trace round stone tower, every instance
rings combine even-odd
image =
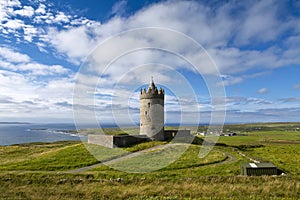
[[[146,135],[154,140],[164,140],[164,91],[161,87],[159,91],[152,80],[148,88],[148,90],[144,89],[141,89],[140,94],[140,134],[145,135]]]

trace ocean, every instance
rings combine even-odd
[[[57,141],[78,140],[88,140],[85,136],[80,137],[76,134],[72,134],[64,131],[65,130],[76,130],[75,124],[19,124],[0,124],[0,146],[4,146],[8,145],[35,142],[53,142]]]
[[[76,130],[75,125],[71,123],[51,124],[34,124],[10,123],[0,122],[0,146],[4,146],[8,145],[35,142],[49,142],[62,141],[77,140],[81,140],[86,141],[88,137],[84,136],[79,137],[77,134],[68,133],[67,130]],[[102,124],[101,127],[106,128],[119,127],[115,124]],[[86,126],[80,128],[98,128],[93,125],[87,125]],[[181,124],[165,124],[168,126],[178,126]],[[126,125],[123,126],[126,127]]]

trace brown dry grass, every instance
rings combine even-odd
[[[149,179],[139,178],[125,178],[120,181],[116,179],[100,179],[97,174],[73,175],[59,174],[61,175],[33,175],[32,177],[28,174],[21,174],[17,175],[7,175],[1,176],[0,183],[1,183],[0,196],[1,199],[88,199],[196,199],[203,198],[226,199],[262,199],[281,198],[300,199],[300,184],[299,179],[288,177],[220,177],[208,176],[196,178],[180,179],[167,179],[153,178]]]

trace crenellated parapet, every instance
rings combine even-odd
[[[147,91],[145,88],[140,90],[140,99],[146,99],[159,98],[164,99],[164,89],[160,88],[158,91],[157,87],[151,88],[153,87],[149,87]]]

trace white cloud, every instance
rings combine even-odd
[[[300,88],[300,83],[293,86],[294,91],[295,90],[299,90]]]
[[[28,25],[23,27],[24,35],[24,39],[29,42],[32,42],[32,39],[35,35],[36,37],[38,33],[40,33],[37,28],[33,27],[35,26]]]
[[[44,36],[48,25],[58,26],[63,25],[69,24],[71,19],[74,20],[78,18],[75,16],[66,15],[64,12],[55,10],[52,4],[49,4],[39,3],[37,8],[37,4],[33,4],[21,6],[21,3],[18,1],[10,1],[6,0],[0,2],[0,32],[9,36],[19,42],[44,42]],[[33,40],[34,37],[37,40]]]
[[[22,73],[28,74],[32,76],[44,76],[61,75],[70,73],[70,70],[63,67],[59,65],[46,65],[34,62],[26,63],[21,63],[15,64],[7,62],[1,61],[0,62],[0,68],[8,70],[15,72],[24,72]]]
[[[226,86],[240,83],[250,78],[256,77],[258,74],[244,74],[249,71],[263,71],[294,64],[300,64],[300,59],[298,55],[300,51],[299,44],[300,33],[299,19],[294,16],[280,16],[280,3],[271,1],[238,3],[232,1],[212,4],[195,1],[164,1],[152,4],[138,11],[132,15],[125,18],[121,11],[126,5],[126,1],[119,1],[111,11],[115,16],[102,24],[84,17],[72,15],[52,8],[50,4],[41,2],[35,4],[22,6],[19,1],[0,1],[0,31],[8,37],[12,36],[12,41],[23,42],[29,42],[37,45],[41,52],[50,52],[55,49],[54,55],[65,55],[69,61],[79,65],[98,44],[119,33],[133,28],[150,27],[158,27],[174,29],[190,36],[206,48],[221,72]],[[46,65],[33,61],[29,56],[16,52],[8,48],[0,47],[0,55],[3,59],[0,64],[2,69],[10,70],[13,74],[2,73],[2,78],[12,76],[11,80],[30,88],[36,84],[42,93],[34,89],[26,90],[29,94],[38,94],[38,97],[23,100],[37,103],[36,109],[50,106],[53,111],[63,105],[71,105],[70,97],[57,96],[57,92],[62,85],[68,85],[62,92],[68,93],[73,80],[61,78],[61,74],[67,76],[71,71],[59,65]],[[124,90],[127,85],[138,85],[147,81],[152,74],[163,84],[181,85],[179,78],[169,78],[171,69],[157,65],[157,63],[173,67],[174,71],[179,70],[188,70],[192,71],[190,66],[185,62],[168,54],[139,51],[125,56],[117,61],[107,70],[104,79],[103,86],[111,86],[116,83],[124,88],[114,89],[120,93],[116,99],[116,104],[122,104],[119,98],[131,94],[132,88]],[[201,74],[212,74],[216,73],[204,53],[199,54],[186,42],[164,34],[138,34],[128,38],[118,38],[113,46],[97,53],[94,58],[97,64],[94,68],[97,73],[92,75],[88,74],[80,80],[86,87],[94,84],[103,68],[101,64],[106,62],[105,58],[110,58],[112,52],[121,52],[128,47],[149,46],[156,46],[174,50],[181,50],[183,55],[201,67]],[[265,106],[275,106],[264,103],[259,99],[250,99],[242,100],[250,105],[248,112],[257,110],[259,103]],[[46,77],[44,83],[33,83],[37,76],[50,76],[57,80],[49,81]],[[155,67],[150,67],[142,73],[136,67],[142,69],[141,64],[152,63]],[[99,103],[105,108],[111,103],[106,99],[99,99]],[[242,110],[239,105],[230,104],[232,109]],[[277,39],[282,37],[286,42],[277,45]],[[184,108],[189,108],[192,102],[185,101]],[[169,109],[176,112],[176,106],[169,104]],[[264,44],[255,49],[255,44]],[[293,89],[298,89],[297,84]],[[103,87],[98,92],[103,92]],[[261,88],[261,93],[266,92]],[[12,95],[14,101],[17,99]]]
[[[20,102],[33,99],[38,97],[36,93],[34,91],[36,87],[36,85],[32,83],[29,83],[25,76],[21,74],[7,71],[3,70],[0,70],[0,85],[1,95],[3,95],[9,97],[14,101],[16,102]]]
[[[222,75],[222,79],[223,79],[222,83],[218,83],[218,85],[222,86],[220,85],[224,84],[224,86],[228,86],[238,84],[236,83],[240,83],[244,81],[244,78],[242,77],[235,77],[228,75]]]
[[[13,7],[20,7],[21,5],[20,1],[16,0],[2,0],[4,1],[0,1],[0,22],[6,21],[11,15],[14,15],[14,11]]]
[[[257,92],[257,93],[262,94],[267,94],[268,93],[268,89],[266,88],[260,88]]]
[[[56,23],[62,23],[60,22],[67,23],[70,21],[68,16],[67,16],[62,12],[58,12],[55,17],[53,21]]]
[[[0,116],[2,120],[12,119],[16,119],[24,121],[32,120],[36,121],[45,122],[44,119],[51,120],[47,122],[58,122],[62,119],[65,121],[72,119],[72,112],[71,107],[64,106],[61,102],[72,103],[73,80],[69,78],[57,78],[49,81],[43,80],[42,82],[34,80],[30,77],[26,77],[25,75],[18,73],[0,70],[0,100],[5,103],[0,103]]]
[[[23,21],[18,19],[14,19],[16,20],[10,20],[6,22],[3,24],[2,25],[3,27],[11,29],[19,29],[23,27],[25,25]]]
[[[15,14],[20,15],[26,17],[31,17],[34,13],[34,9],[30,6],[25,6],[21,9],[17,10],[14,11]]]
[[[15,66],[16,71],[25,71],[23,72],[29,71],[31,75],[35,75],[33,76],[40,75],[48,76],[51,75],[55,75],[68,74],[69,70],[59,65],[45,65],[37,63],[27,63],[25,64],[20,64]]]
[[[66,53],[72,61],[76,62],[78,59],[82,59],[86,57],[91,51],[95,45],[94,40],[94,39],[89,36],[88,33],[87,27],[83,26],[79,26],[81,27],[72,28],[68,30],[61,31],[57,31],[59,30],[53,28],[49,29],[48,36],[48,38],[46,38],[58,51],[62,53]]]
[[[226,117],[227,115],[227,122],[235,123],[239,122],[240,123],[245,123],[266,122],[276,122],[280,121],[291,122],[295,121],[296,122],[300,120],[299,116],[300,112],[299,108],[291,107],[286,107],[284,108],[268,108],[264,109],[264,108],[251,111],[235,110],[228,111]]]
[[[233,120],[231,121],[239,122],[240,121],[236,119],[232,119],[229,117],[235,116],[235,118],[239,114],[241,119],[244,119],[244,117],[248,116],[247,113],[251,113],[255,116],[260,117],[260,113],[262,115],[264,114],[262,113],[257,112],[262,109],[284,108],[284,105],[277,101],[273,101],[266,99],[262,98],[248,97],[236,96],[226,97],[226,107],[227,113],[226,115],[228,120]],[[248,119],[248,121],[250,120],[252,119]],[[242,115],[246,114],[245,115],[245,116]]]
[[[81,61],[89,52],[83,50],[74,49],[73,39],[76,37],[72,33],[78,32],[82,40],[79,46],[89,49],[95,44],[99,43],[111,36],[131,28],[137,28],[151,26],[157,27],[170,28],[187,34],[206,47],[222,74],[228,74],[224,78],[224,83],[226,86],[240,83],[247,79],[263,75],[265,73],[252,74],[248,75],[242,74],[250,70],[261,71],[284,66],[291,63],[300,63],[294,58],[295,48],[292,53],[290,49],[282,48],[275,45],[262,49],[242,49],[236,44],[241,44],[246,45],[252,42],[266,42],[275,40],[280,34],[286,30],[287,26],[283,26],[277,17],[277,5],[269,4],[268,2],[257,5],[251,4],[247,4],[250,9],[246,14],[238,13],[242,16],[233,16],[231,11],[237,8],[231,3],[218,7],[214,10],[200,3],[191,1],[181,2],[168,1],[154,4],[137,12],[133,15],[127,18],[115,17],[100,25],[87,27],[69,27],[64,30],[56,30],[55,34],[48,34],[56,37],[51,37],[50,44],[54,46],[58,51],[67,55],[70,59],[75,58]],[[94,54],[96,72],[102,72],[106,62],[112,58],[113,53],[120,52],[127,48],[132,49],[139,46],[153,46],[185,50],[184,55],[202,66],[202,73],[212,74],[215,72],[208,67],[209,61],[196,54],[191,47],[184,42],[168,35],[160,34],[155,35],[147,34],[142,34],[126,38],[117,37],[115,41],[115,45],[100,50]],[[135,84],[141,83],[154,72],[157,77],[156,69],[161,72],[159,80],[166,80],[166,84],[171,82],[165,78],[171,75],[167,72],[162,72],[160,68],[156,66],[149,70],[144,70],[144,73],[138,73],[138,70],[133,69],[133,66],[139,66],[143,63],[158,61],[163,64],[165,56],[148,55],[140,52],[131,56],[127,56],[113,64],[106,72],[106,76],[105,83],[116,83],[125,85],[130,83]],[[255,110],[267,106],[271,107],[275,105],[270,101],[253,98],[250,98],[245,100],[249,110]],[[269,12],[264,13],[261,11],[269,6]],[[110,103],[102,99],[103,106]],[[172,106],[168,108],[175,110],[178,108]],[[170,47],[168,41],[174,41]],[[175,64],[171,62],[166,62],[172,66]],[[93,81],[87,80],[92,85]],[[283,59],[280,55],[286,55]],[[232,109],[238,106],[232,105]],[[184,64],[179,67],[185,68]]]
[[[21,7],[21,4],[19,0],[3,0],[5,1],[0,1],[2,2],[2,6],[9,7]]]
[[[43,4],[39,4],[39,7],[34,11],[38,14],[45,14],[46,12],[46,6]]]
[[[211,12],[212,10],[202,4],[195,1],[181,1],[177,2],[173,1],[167,1],[156,4],[154,4],[145,9],[141,10],[131,17],[130,17],[126,23],[131,27],[143,27],[147,26],[168,28],[176,30],[184,33],[195,39],[202,45],[206,47],[211,46],[218,46],[227,43],[227,40],[230,35],[229,31],[233,26],[235,20],[228,18],[230,17],[226,15],[228,11],[226,8],[220,7],[220,12],[216,11],[216,15],[212,15]]]
[[[286,25],[277,17],[280,5],[269,1],[254,3],[246,3],[242,6],[247,7],[247,12],[238,12],[237,16],[233,16],[232,11],[238,9],[238,6],[231,2],[223,4],[215,8],[209,7],[201,3],[193,1],[183,1],[179,2],[167,1],[150,5],[127,18],[114,17],[105,23],[101,25],[87,19],[72,19],[70,24],[90,24],[85,26],[73,27],[71,26],[64,30],[50,29],[48,33],[49,43],[60,52],[67,55],[70,60],[82,61],[88,54],[93,47],[109,37],[132,28],[149,27],[159,27],[168,28],[183,32],[194,39],[206,48],[219,68],[221,73],[234,74],[244,72],[254,68],[272,68],[281,67],[290,64],[300,63],[300,59],[296,55],[299,50],[297,46],[285,49],[274,46],[261,50],[259,49],[243,50],[236,46],[227,47],[228,43],[231,39],[236,44],[240,43],[247,44],[253,42],[259,42],[272,41],[289,28],[291,29],[292,25]],[[167,48],[166,44],[171,44],[163,41],[173,40],[172,46],[178,49],[185,49],[190,52],[186,54],[192,58],[196,56],[193,52],[185,43],[165,35],[157,35],[154,41]],[[197,63],[202,62],[204,65],[208,64],[199,56]],[[202,72],[209,73],[210,67],[205,67]],[[74,41],[76,40],[79,48],[74,48]],[[123,43],[118,46],[122,49],[124,45],[131,45]],[[137,36],[134,42],[142,42]],[[146,41],[145,45],[152,44]],[[103,53],[109,53],[109,50]]]
[[[270,105],[274,102],[264,99],[260,98],[246,97],[232,96],[234,97],[227,97],[226,99],[226,103],[228,103],[228,106],[237,105],[253,104],[260,105]]]
[[[300,102],[300,98],[298,97],[299,98],[295,97],[288,97],[290,98],[286,98],[280,99],[280,100],[286,103],[289,102],[287,103],[292,102]]]
[[[122,0],[120,1],[119,1],[113,5],[112,10],[112,14],[114,14],[121,15],[126,13],[127,0],[126,2],[126,0]]]
[[[71,72],[70,70],[59,65],[46,65],[38,63],[32,60],[28,55],[20,53],[6,47],[1,47],[0,45],[0,58],[4,59],[5,60],[0,60],[0,68],[13,71],[16,72],[20,72],[29,73],[34,76],[41,75],[46,76],[67,74]]]
[[[217,84],[220,86],[222,86],[224,83],[224,86],[228,86],[233,85],[244,82],[245,81],[248,79],[250,79],[267,75],[268,74],[270,74],[270,71],[263,71],[265,72],[261,72],[250,74],[251,73],[241,75],[239,74],[234,76],[230,75],[224,75],[226,74],[221,75],[221,77],[223,81]]]
[[[211,16],[208,16],[208,12],[205,7],[195,2],[180,2],[176,3],[172,2],[166,2],[153,5],[136,13],[136,14],[126,19],[127,18],[114,17],[104,24],[98,25],[97,24],[90,28],[82,27],[71,27],[66,30],[53,32],[51,29],[47,35],[51,38],[49,42],[61,52],[66,54],[71,58],[80,56],[85,57],[87,53],[79,53],[73,48],[74,44],[73,41],[76,33],[81,39],[79,46],[87,48],[91,48],[91,43],[98,43],[110,36],[131,28],[136,28],[152,26],[167,28],[171,28],[175,30],[184,32],[198,40],[201,44],[208,45],[213,45],[222,44],[225,40],[221,37],[228,37],[230,32],[220,32],[224,27],[231,26],[232,22],[230,21],[225,22],[227,17],[219,15],[210,24],[207,20],[211,20]],[[163,44],[164,41],[173,40],[166,35],[157,35],[157,38],[161,38],[159,42]],[[177,42],[172,44],[179,46],[176,48],[188,48],[181,45],[185,45],[185,44],[177,40]],[[70,23],[77,24],[75,20]],[[94,37],[89,38],[88,35],[93,35]],[[79,23],[83,23],[83,20]],[[167,42],[164,44],[170,44]],[[82,51],[85,51],[81,48]]]
[[[33,22],[40,24],[47,23],[47,21],[51,16],[52,20],[54,18],[52,13],[48,12],[49,13],[46,13],[42,15],[35,15],[33,19]]]
[[[23,62],[28,62],[30,61],[30,57],[28,55],[19,53],[12,50],[8,48],[4,47],[1,47],[0,45],[0,56],[6,60],[10,62],[18,63]]]
[[[5,120],[10,119],[15,119],[24,121],[29,120],[41,120],[50,119],[54,121],[58,119],[71,119],[72,117],[71,107],[66,108],[61,102],[72,103],[73,79],[74,75],[72,71],[59,65],[47,65],[35,62],[28,55],[20,53],[7,47],[2,46],[0,49],[0,101],[2,102],[0,106],[0,118]],[[42,80],[40,76],[44,76]]]
[[[245,15],[245,19],[240,23],[240,27],[237,33],[237,41],[243,44],[248,44],[254,41],[257,42],[265,42],[274,40],[281,32],[283,27],[281,22],[277,19],[278,3],[271,0],[267,0],[265,1],[261,1],[253,3],[250,8],[246,10]]]

